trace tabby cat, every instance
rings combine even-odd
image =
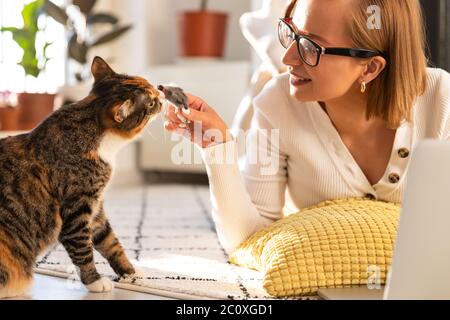
[[[94,248],[106,258],[114,271],[120,276],[134,275],[135,270],[127,258],[122,247],[112,229],[104,211],[102,195],[112,175],[115,155],[119,149],[139,134],[149,122],[161,112],[163,95],[144,79],[115,73],[102,58],[96,57],[91,68],[95,81],[90,94],[84,99],[76,103],[62,107],[51,115],[39,126],[30,133],[0,140],[0,297],[10,297],[24,294],[31,283],[33,270],[38,255],[58,241],[63,245],[77,269],[82,282],[91,292],[104,292],[113,289],[112,282],[98,273],[94,264],[93,253]]]

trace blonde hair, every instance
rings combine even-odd
[[[412,109],[416,98],[424,93],[427,83],[427,63],[424,21],[419,0],[354,0],[349,4],[351,8],[349,25],[352,39],[356,47],[382,52],[387,62],[386,68],[367,87],[368,96],[367,113],[367,119],[377,117],[385,120],[392,129],[398,128],[404,120],[412,121]],[[375,6],[379,10],[381,25],[374,28],[369,28],[370,6]],[[286,16],[291,16],[299,0],[292,0],[286,12]]]

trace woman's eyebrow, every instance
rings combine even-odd
[[[309,33],[307,35],[311,37],[315,38],[320,41],[324,42],[328,44],[330,44],[326,39],[318,35]]]
[[[327,44],[330,44],[330,42],[329,42],[324,38],[322,36],[311,33],[306,32],[298,31],[300,35],[303,35],[308,37],[315,38],[315,39],[323,42]]]
[[[326,40],[326,39],[319,35],[303,31],[299,30],[296,25],[292,23],[296,32],[300,35],[308,36],[309,37],[314,38],[327,44],[330,44],[330,42]]]

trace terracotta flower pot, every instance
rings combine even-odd
[[[20,112],[19,108],[15,107],[0,107],[0,131],[15,131],[19,129],[19,118]]]
[[[196,12],[184,12],[179,14],[178,26],[179,28],[181,44],[180,42],[181,55],[184,57],[223,57],[227,30],[228,15],[224,13],[205,11],[200,11]]]
[[[20,112],[19,125],[21,130],[32,130],[38,125],[54,111],[54,106],[55,94],[45,94],[25,93],[21,93],[18,97],[18,104],[20,107]]]

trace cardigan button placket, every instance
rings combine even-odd
[[[388,178],[390,182],[394,184],[399,182],[400,178],[400,176],[396,173],[391,173]]]
[[[370,193],[369,193],[365,195],[365,199],[366,198],[370,200],[375,200],[377,199],[376,196]]]
[[[402,159],[403,157],[403,159],[408,157],[410,155],[410,151],[406,148],[402,148],[398,150],[398,154]]]

